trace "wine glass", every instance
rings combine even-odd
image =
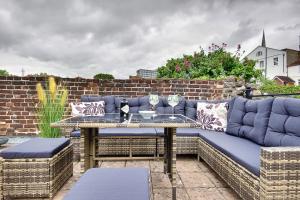
[[[172,108],[172,116],[168,118],[172,119],[176,119],[176,117],[174,115],[174,108],[179,102],[179,96],[177,95],[169,95],[167,101],[168,99],[168,103]]]
[[[149,97],[149,102],[152,106],[152,110],[155,111],[155,107],[159,102],[159,96],[156,94],[150,94]],[[155,117],[157,115],[155,114],[154,113],[152,117]]]
[[[155,110],[155,106],[159,103],[159,99],[158,95],[154,94],[150,94],[149,97],[149,102],[152,106],[152,110],[154,111]]]

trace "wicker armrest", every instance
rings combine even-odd
[[[300,199],[300,147],[267,147],[261,149],[261,155],[260,178],[260,196],[264,199]]]

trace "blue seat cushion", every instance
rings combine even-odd
[[[150,200],[149,181],[149,171],[144,168],[94,168],[86,171],[75,184],[68,193],[63,200],[85,200],[83,199],[92,200],[121,200]]]
[[[264,141],[267,128],[274,98],[270,98],[259,100],[248,100],[241,97],[237,97],[234,101],[232,108],[230,108],[226,133],[232,135],[246,138],[260,145],[264,145]]]
[[[156,136],[157,134],[156,130],[153,128],[100,128],[98,134],[100,136]],[[75,130],[70,133],[71,137],[80,137],[80,130]]]
[[[177,128],[176,131],[176,136],[189,137],[198,137],[199,135],[200,129],[198,128]],[[164,134],[164,128],[155,128],[157,132],[157,133],[159,136],[163,136]]]
[[[80,137],[80,129],[76,130],[71,131],[70,136],[73,137]]]
[[[0,156],[6,159],[30,158],[50,158],[52,157],[70,144],[70,140],[65,138],[35,138],[30,140],[14,146],[7,148],[0,152]]]
[[[99,129],[99,135],[104,136],[155,136],[157,135],[155,129],[153,128],[103,128]]]
[[[199,135],[201,138],[212,146],[217,149],[248,170],[255,175],[258,176],[260,175],[260,150],[261,146],[247,139],[238,137],[223,133],[212,131],[202,130]]]
[[[269,122],[268,127],[265,138],[265,146],[300,146],[300,99],[290,98],[276,98],[273,103],[272,109]]]

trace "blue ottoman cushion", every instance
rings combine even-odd
[[[149,181],[149,171],[144,168],[93,168],[85,172],[75,184],[71,189],[67,195],[65,196],[64,200],[85,200],[83,199],[92,200],[150,200]]]
[[[52,157],[70,144],[70,140],[65,138],[35,138],[30,140],[14,146],[7,148],[0,152],[0,156],[6,159],[10,159],[29,158],[50,158]]]
[[[276,98],[273,103],[272,109],[269,122],[268,127],[265,138],[265,146],[300,146],[300,100],[293,98]]]
[[[239,164],[244,167],[257,176],[259,176],[260,172],[260,152],[261,146],[247,139],[234,136],[218,132],[213,131],[201,130],[199,136],[205,141],[226,155]]]
[[[232,108],[228,121],[226,132],[231,135],[242,137],[246,138],[260,145],[264,145],[264,141],[267,128],[269,121],[272,105],[274,99],[270,98],[261,100],[248,100],[244,98],[239,97],[235,99]]]

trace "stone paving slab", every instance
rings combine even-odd
[[[199,200],[203,199],[208,200],[225,200],[225,197],[215,188],[187,188],[187,192],[190,198],[190,200]]]
[[[230,188],[227,185],[216,173],[212,171],[206,163],[197,161],[196,157],[186,157],[178,156],[177,161],[177,199],[181,200],[235,200],[240,199],[234,191]],[[111,168],[120,167],[145,167],[150,169],[151,175],[151,184],[153,200],[171,200],[171,185],[167,176],[163,172],[163,161],[152,160],[150,161],[104,161],[98,163],[99,167]],[[80,165],[78,162],[74,164],[74,175],[64,186],[55,197],[54,200],[62,200],[63,198],[80,176]]]

